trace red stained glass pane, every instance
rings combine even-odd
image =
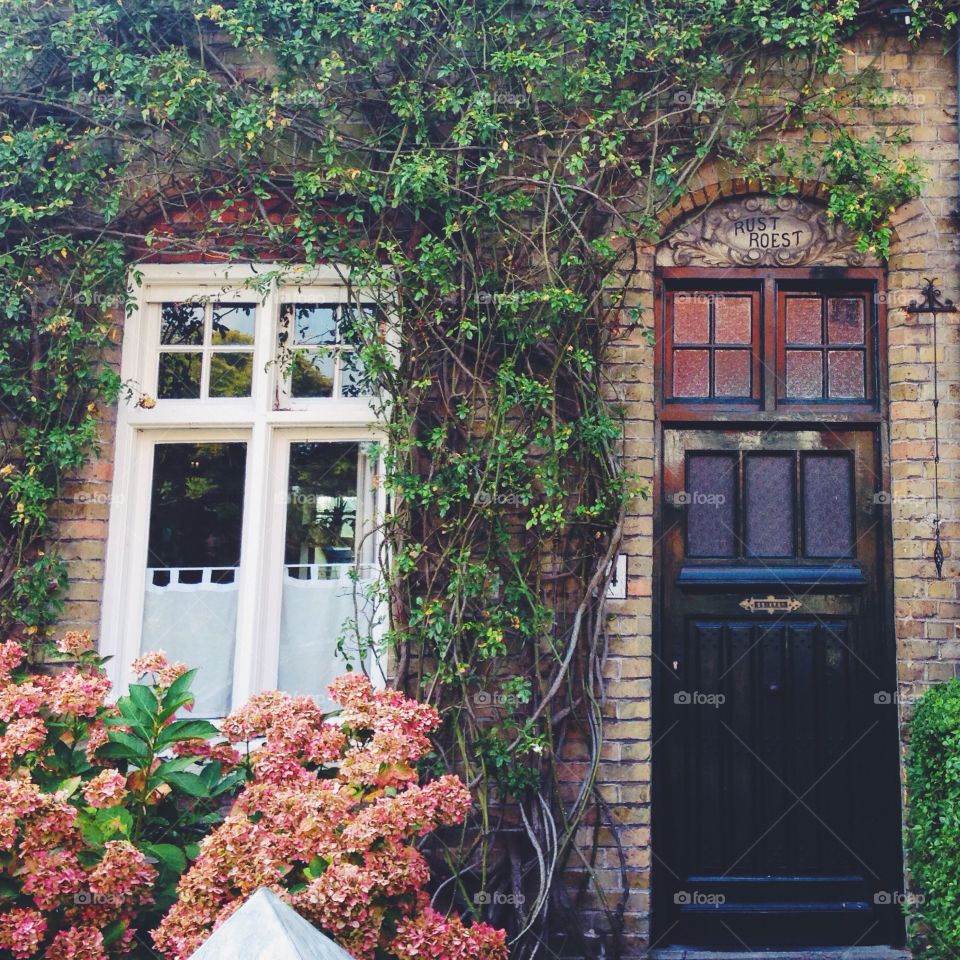
[[[860,298],[829,298],[827,310],[828,328],[828,338],[830,343],[843,344],[862,344],[864,340],[864,300]]]
[[[817,350],[809,351],[795,351],[787,350],[786,355],[786,397],[804,399],[819,398],[823,396],[822,368],[822,352]]]
[[[864,365],[864,355],[862,350],[848,350],[846,351],[828,351],[828,360],[829,390],[831,398],[863,398],[865,394]]]
[[[709,397],[709,355],[707,350],[675,350],[674,355],[673,386],[673,395],[679,397]]]
[[[801,344],[814,344],[822,342],[822,300],[817,297],[786,297],[786,338],[788,343]]]
[[[683,294],[679,293],[674,296],[673,304],[674,310],[674,342],[693,343],[709,343],[709,298],[702,294]]]
[[[717,397],[751,397],[751,352],[746,350],[717,350],[715,353],[714,392]]]
[[[751,297],[718,295],[715,298],[715,342],[726,344],[750,344],[752,333],[752,301]]]

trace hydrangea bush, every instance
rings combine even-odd
[[[330,724],[311,699],[272,692],[254,697],[247,706],[227,719],[221,731],[232,742],[260,743],[249,755],[252,774],[224,823],[201,844],[201,853],[180,882],[177,900],[153,937],[158,948],[171,960],[184,959],[258,887],[267,886],[288,900],[296,910],[334,938],[358,960],[422,960],[426,958],[506,960],[505,934],[482,923],[467,927],[456,916],[448,918],[430,909],[425,887],[430,869],[412,842],[441,825],[462,822],[472,800],[461,780],[447,775],[420,787],[414,765],[431,749],[427,734],[440,723],[436,710],[389,690],[375,691],[361,675],[346,675],[334,682],[329,692],[344,708]]]
[[[208,722],[180,716],[192,703],[190,685],[194,672],[155,653],[137,660],[134,671],[151,682],[134,684],[114,705],[108,703],[110,684],[86,634],[68,633],[57,646],[66,663],[43,674],[24,670],[24,650],[15,642],[0,643],[0,956],[24,960],[100,960],[123,955],[154,955],[150,942],[170,960],[185,958],[258,887],[269,886],[361,960],[470,960],[506,960],[505,934],[484,924],[469,926],[431,910],[425,889],[430,871],[413,842],[438,826],[462,821],[471,803],[462,781],[450,775],[421,786],[415,765],[430,749],[428,735],[439,723],[437,712],[391,691],[375,691],[362,676],[345,675],[330,690],[344,708],[331,723],[311,699],[272,692],[258,695],[217,728]]]
[[[154,655],[135,664],[136,671],[154,674],[150,685],[136,684],[112,706],[106,701],[111,687],[87,634],[70,632],[57,644],[60,655],[68,661],[44,673],[29,673],[23,666],[25,650],[14,641],[0,646],[0,956],[54,960],[98,960],[131,952],[139,937],[144,942],[174,899],[176,884],[203,835],[222,819],[216,808],[245,778],[244,770],[227,770],[222,755],[207,756],[196,747],[218,733],[207,721],[176,719],[177,712],[192,703],[189,688],[193,673]]]

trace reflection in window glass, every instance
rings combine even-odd
[[[202,356],[201,352],[181,353],[161,352],[159,362],[158,385],[158,399],[198,399],[200,395]]]
[[[351,573],[355,568],[357,546],[359,443],[307,442],[290,444],[280,642],[279,687],[287,692],[310,695],[326,703],[326,686],[345,666],[333,656],[343,625],[355,615],[355,585]]]
[[[200,346],[203,342],[205,309],[202,304],[188,303],[164,303],[161,308],[161,326],[160,341],[162,345],[172,346],[191,345]]]
[[[155,446],[151,492],[147,570],[141,652],[164,649],[171,660],[180,660],[200,668],[194,686],[197,716],[222,716],[229,710],[233,669],[246,457],[245,443],[162,443]]]
[[[855,345],[864,343],[864,302],[862,298],[829,298],[827,312],[828,328],[828,339],[831,344],[848,344]]]
[[[227,304],[219,303],[214,305],[212,315],[212,337],[215,345],[253,345],[255,336],[256,304]]]
[[[253,353],[246,352],[215,352],[211,354],[210,369],[209,397],[250,397],[252,388]]]

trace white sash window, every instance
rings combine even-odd
[[[326,702],[325,686],[348,665],[378,673],[368,642],[382,635],[383,612],[376,599],[377,518],[383,507],[374,453],[380,435],[358,358],[353,327],[360,311],[373,309],[352,297],[334,268],[313,270],[286,282],[249,283],[267,271],[250,266],[152,265],[139,268],[138,303],[125,325],[122,374],[133,395],[119,409],[100,648],[119,687],[129,682],[132,659],[145,652],[162,648],[170,658],[198,668],[196,716],[222,716],[257,691],[276,687]]]

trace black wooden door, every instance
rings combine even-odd
[[[903,935],[897,902],[900,882],[897,766],[892,651],[884,639],[881,513],[877,495],[878,453],[876,430],[767,427],[761,430],[688,428],[663,430],[661,636],[655,756],[658,829],[656,887],[659,943],[747,947],[897,943]]]

